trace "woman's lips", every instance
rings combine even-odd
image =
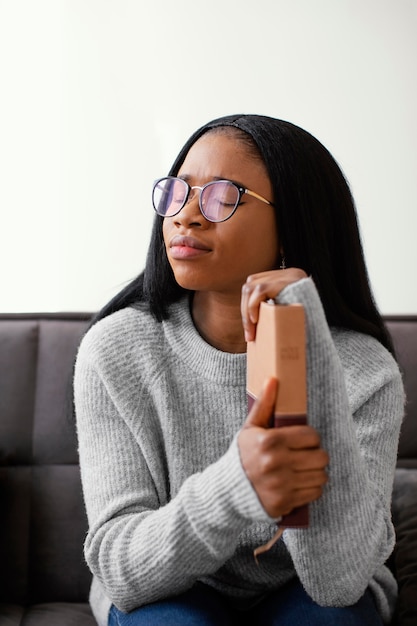
[[[187,259],[203,255],[210,251],[209,247],[196,239],[188,236],[181,236],[177,235],[171,240],[169,245],[171,257],[175,259]]]

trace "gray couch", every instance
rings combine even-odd
[[[0,318],[0,559],[1,574],[0,595],[0,626],[94,626],[95,622],[88,607],[89,572],[83,560],[82,546],[87,528],[81,492],[74,425],[69,417],[71,371],[78,344],[88,324],[89,314],[9,315],[2,314]],[[387,318],[403,369],[409,400],[401,439],[393,504],[393,514],[398,540],[391,564],[397,575],[401,591],[396,622],[404,626],[417,625],[417,315]]]

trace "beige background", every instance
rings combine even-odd
[[[239,112],[261,113],[289,120],[309,130],[329,148],[343,168],[355,195],[370,273],[379,306],[384,313],[417,312],[416,264],[417,186],[417,0],[213,0],[209,3],[196,0],[0,0],[0,254],[1,272],[0,311],[96,310],[143,268],[153,214],[149,198],[152,179],[164,175],[183,142],[196,127],[216,116]]]

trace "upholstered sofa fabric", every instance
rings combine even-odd
[[[0,605],[0,622],[1,626],[96,626],[96,622],[92,615],[88,604],[84,603],[46,603],[26,607],[11,605]]]
[[[407,396],[407,400],[405,414],[405,418],[402,425],[398,454],[398,467],[413,468],[417,468],[417,316],[410,316],[387,316],[385,320],[394,342],[395,347],[402,372]]]
[[[90,626],[94,624],[87,602],[91,576],[84,562],[82,548],[86,530],[86,521],[81,491],[74,423],[70,418],[71,373],[78,343],[87,325],[88,316],[69,316],[32,319],[25,316],[0,319],[0,558],[2,573],[0,591],[0,626],[13,625]]]
[[[79,342],[88,325],[90,314],[51,314],[47,315],[0,315],[0,564],[0,626],[94,626],[95,622],[88,605],[88,595],[91,577],[84,562],[82,549],[87,527],[81,489],[74,422],[71,417],[71,377],[73,364]],[[417,622],[417,316],[397,316],[386,319],[392,333],[404,377],[408,399],[400,444],[393,502],[393,517],[397,532],[397,545],[391,561],[399,581],[400,593],[396,622],[397,626],[415,626]]]
[[[417,620],[417,316],[393,316],[385,318],[393,339],[401,368],[406,389],[407,399],[399,446],[397,468],[394,486],[392,509],[397,538],[396,546],[391,560],[399,583],[399,597],[397,605],[397,615],[394,623],[400,626],[417,626]]]

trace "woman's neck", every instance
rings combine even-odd
[[[246,343],[244,337],[240,308],[240,297],[226,296],[222,294],[202,292],[195,292],[193,298],[191,305],[191,311],[193,320],[196,327],[201,336],[211,345],[216,348],[225,352],[236,353],[242,353],[246,352]]]

